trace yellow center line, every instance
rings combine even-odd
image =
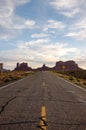
[[[45,125],[46,119],[46,107],[44,106],[42,106],[41,111],[41,116],[40,127],[41,125],[42,129],[47,130],[46,127],[46,123]],[[40,128],[40,130],[41,130],[41,129]]]

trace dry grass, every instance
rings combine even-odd
[[[26,76],[29,76],[27,75],[32,74],[32,72],[28,72],[18,71],[14,71],[10,72],[1,72],[0,75],[0,86],[1,86],[10,82],[23,78]]]
[[[71,82],[84,88],[86,88],[86,79],[80,78],[75,77],[75,76],[63,74],[53,71],[56,73],[57,73],[58,77],[59,75],[60,77],[65,79]]]

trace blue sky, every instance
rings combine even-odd
[[[79,64],[80,67],[86,69],[86,12],[86,7],[85,0],[45,0],[47,1],[41,0],[0,0],[0,62],[4,62],[4,67],[8,69],[14,69],[15,67],[17,62],[27,62],[29,66],[32,66],[33,68],[41,66],[45,63],[48,66],[54,66],[56,61],[63,60],[61,61],[74,60]]]

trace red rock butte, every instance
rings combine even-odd
[[[44,64],[43,65],[43,66],[36,69],[32,69],[31,67],[28,67],[28,63],[24,63],[24,62],[20,64],[21,63],[17,63],[16,68],[13,70],[22,71],[32,71],[32,70],[36,71],[37,70],[42,71],[55,70],[63,70],[67,71],[76,70],[80,70],[81,69],[78,65],[77,63],[76,65],[76,62],[72,60],[68,61],[65,62],[61,61],[56,62],[56,65],[55,66],[51,68],[47,66]]]
[[[13,70],[22,71],[31,71],[33,69],[30,67],[28,67],[28,63],[26,63],[22,62],[24,63],[19,64],[21,63],[17,63],[17,65],[15,69]]]

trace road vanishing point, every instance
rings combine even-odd
[[[33,74],[23,79],[17,81],[8,85],[4,86],[0,88],[0,130],[86,130],[86,90],[79,87],[59,77],[55,73],[46,71],[41,71]]]

